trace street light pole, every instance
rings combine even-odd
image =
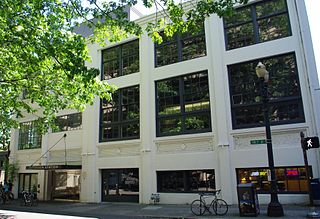
[[[266,134],[266,138],[268,158],[269,167],[271,175],[271,189],[270,187],[271,200],[268,206],[267,213],[268,216],[273,217],[279,217],[284,216],[284,213],[283,208],[281,204],[278,199],[277,188],[276,178],[275,174],[274,161],[273,153],[272,142],[271,132],[269,119],[268,102],[269,101],[268,96],[268,86],[269,74],[264,65],[260,62],[259,62],[256,68],[256,73],[259,78],[260,84],[260,89],[262,100],[263,106],[264,122]]]

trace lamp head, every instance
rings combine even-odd
[[[265,65],[261,62],[259,62],[255,69],[256,71],[257,76],[260,78],[264,78],[265,82],[268,82],[269,78],[269,73],[266,69]]]

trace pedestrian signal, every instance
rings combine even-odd
[[[319,142],[319,138],[317,137],[306,137],[305,140],[305,148],[307,149],[318,148],[320,147]]]

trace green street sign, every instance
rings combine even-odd
[[[250,144],[254,145],[255,144],[266,144],[266,140],[264,139],[259,139],[257,140],[252,140],[251,139]]]

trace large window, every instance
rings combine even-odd
[[[258,43],[286,37],[291,35],[291,31],[286,0],[268,0],[253,4],[237,9],[233,16],[224,18],[224,23],[226,43],[226,47],[228,50],[242,47],[247,46]]]
[[[182,35],[177,34],[172,37],[166,37],[162,31],[161,35],[164,41],[160,44],[155,44],[155,66],[158,67],[179,62],[196,58],[201,57],[206,55],[206,51],[205,34],[203,27],[202,30],[196,33],[186,33]]]
[[[281,193],[304,193],[308,192],[307,180],[306,175],[306,171],[305,167],[276,167],[275,170],[278,192]],[[270,190],[271,182],[271,178],[269,169],[265,167],[266,168],[248,168],[236,169],[237,177],[237,183],[254,183],[259,193],[268,193]],[[311,166],[309,170],[311,177],[312,175]]]
[[[304,115],[297,68],[295,56],[293,53],[257,60],[244,63],[236,64],[228,66],[231,106],[232,112],[233,128],[244,128],[262,126],[264,125],[262,99],[260,95],[259,84],[259,80],[255,72],[255,68],[259,60],[260,61],[265,64],[270,76],[268,91],[269,101],[268,105],[269,109],[269,116],[271,125],[276,125],[292,123],[304,122]]]
[[[57,117],[56,120],[57,129],[54,129],[53,132],[69,131],[73,130],[77,130],[81,129],[82,123],[82,114],[80,113],[73,113],[75,114],[71,114],[60,116]]]
[[[158,192],[166,192],[170,193],[170,192],[174,193],[181,192],[213,192],[215,189],[215,174],[213,168],[208,170],[188,170],[166,171],[157,171],[157,180]]]
[[[107,49],[102,52],[103,70],[102,79],[109,79],[133,73],[139,72],[139,40],[134,41],[117,46]]]
[[[157,112],[157,136],[174,135],[193,133],[206,132],[212,131],[211,130],[210,101],[209,96],[208,75],[206,71],[196,73],[173,78],[168,79],[156,82]]]
[[[113,94],[113,99],[110,103],[105,100],[102,100],[101,104],[100,141],[120,140],[131,139],[135,139],[140,137],[139,134],[140,133],[139,126],[139,86],[130,87],[121,89],[117,91]]]
[[[42,135],[41,135],[34,122],[26,122],[20,124],[19,136],[18,147],[19,150],[30,149],[41,148]]]

